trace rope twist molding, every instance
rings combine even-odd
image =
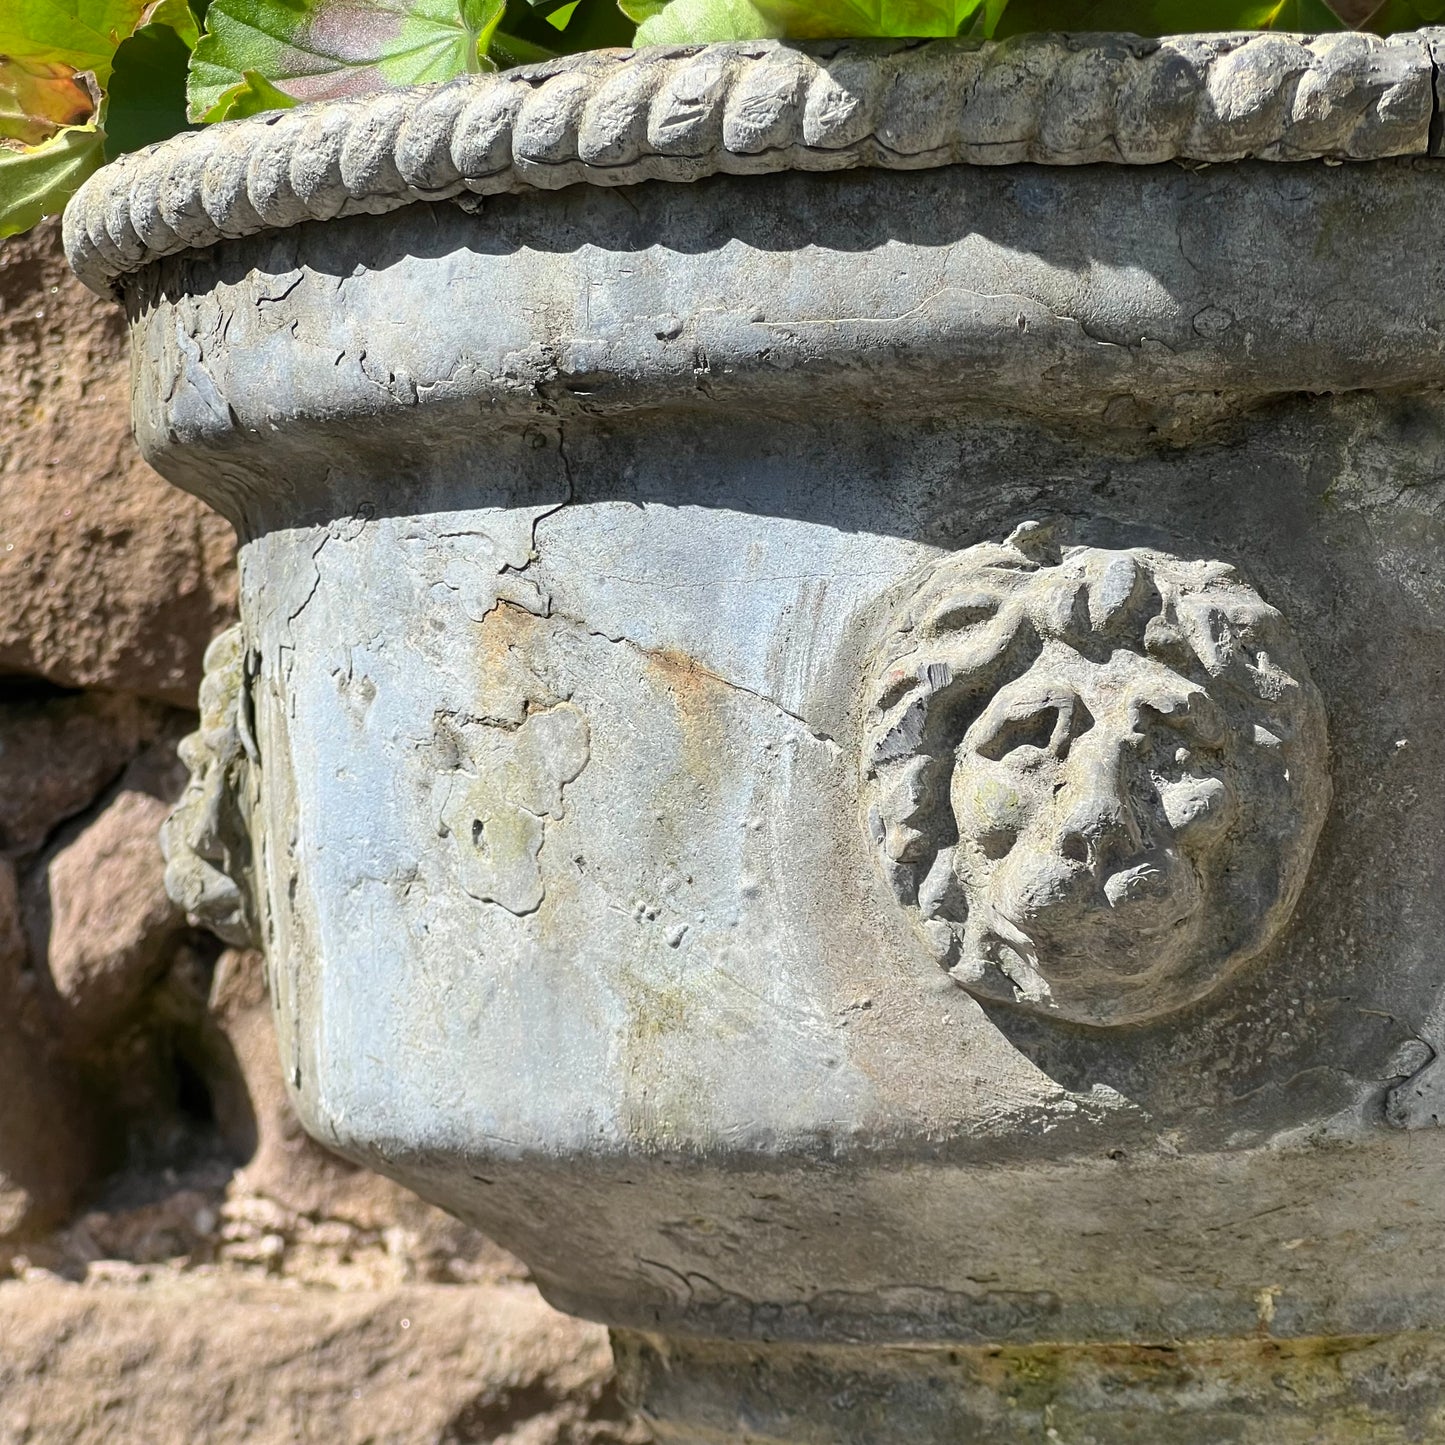
[[[113,162],[87,181],[65,211],[65,245],[75,273],[101,294],[158,258],[312,220],[386,212],[406,205],[578,184],[621,185],[650,180],[689,182],[714,174],[978,165],[1338,160],[1436,155],[1437,65],[1445,28],[1381,38],[1356,33],[1298,36],[1270,33],[1193,35],[1149,41],[1126,35],[1035,35],[998,43],[957,41],[833,41],[800,46],[768,41],[587,53],[517,70],[276,112],[184,134]]]

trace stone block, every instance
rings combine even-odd
[[[164,729],[169,709],[126,695],[91,693],[26,701],[0,702],[0,772],[5,780],[0,792],[0,853],[26,855],[40,848],[62,823],[86,810],[102,791],[116,781],[132,758]]]
[[[26,954],[14,869],[8,861],[0,857],[0,1243],[34,1235],[61,1222],[71,1212],[96,1168],[98,1153],[90,1109],[67,1063],[56,1057],[39,1014],[25,966]]]
[[[184,916],[164,891],[164,862],[158,846],[158,832],[170,804],[146,792],[124,789],[73,839],[52,856],[31,883],[33,953],[46,961],[51,994],[57,1009],[61,1030],[71,1046],[85,1049],[122,1025],[169,961],[170,951],[184,925]]]
[[[234,607],[233,537],[229,527],[203,504],[166,486],[135,452],[126,405],[129,389],[123,316],[85,290],[66,269],[55,221],[0,247],[0,410],[7,418],[6,444],[0,457],[0,672],[26,673],[69,687],[106,687],[191,707],[207,642]]]

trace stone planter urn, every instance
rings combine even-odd
[[[71,263],[131,315],[136,433],[155,467],[232,519],[241,538],[242,623],[212,648],[190,786],[165,839],[173,894],[225,935],[264,946],[287,1076],[307,1127],[332,1147],[401,1180],[514,1249],[556,1306],[610,1324],[628,1393],[664,1442],[1365,1441],[1445,1438],[1445,1064],[1445,729],[1445,207],[1433,32],[1401,36],[1047,36],[1006,43],[763,43],[615,53],[251,119],[179,138],[106,167],[67,213]]]

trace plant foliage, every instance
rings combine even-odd
[[[1378,0],[1378,9],[1361,19],[1357,0],[895,0],[209,0],[6,0],[0,0],[0,236],[16,234],[55,212],[102,161],[191,127],[316,100],[426,82],[608,46],[693,43],[727,39],[961,35],[991,38],[1039,30],[1123,30],[1145,35],[1228,29],[1319,31],[1356,27],[1385,35],[1445,20],[1445,0]]]

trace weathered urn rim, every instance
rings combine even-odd
[[[766,41],[594,51],[507,71],[269,113],[190,132],[117,159],[85,183],[63,217],[66,253],[79,279],[101,295],[161,258],[318,220],[384,214],[409,205],[582,185],[617,186],[652,180],[687,182],[713,175],[1032,163],[1046,165],[1347,161],[1439,156],[1445,151],[1438,111],[1445,29],[1431,28],[1382,38],[1367,34],[1201,33],[1151,39],[1120,33],[1040,33],[998,42],[955,40]]]

